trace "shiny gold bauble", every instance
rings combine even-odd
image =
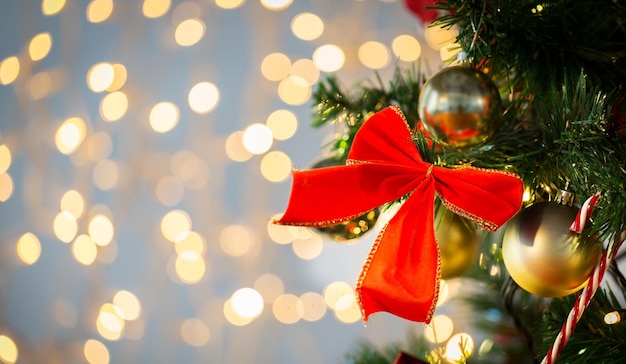
[[[330,226],[313,228],[320,234],[332,240],[341,242],[358,238],[362,236],[372,229],[376,223],[380,214],[380,210],[378,208],[369,211],[358,217],[348,221]]]
[[[475,228],[464,218],[448,210],[442,206],[438,206],[434,223],[436,239],[439,247],[441,263],[441,279],[447,279],[461,276],[473,265],[478,249],[478,238]]]
[[[475,145],[484,141],[492,135],[496,127],[501,111],[501,97],[495,84],[488,76],[479,70],[465,66],[451,66],[443,69],[431,76],[423,86],[419,97],[418,108],[420,120],[426,131],[441,143],[460,147]]]
[[[340,242],[355,239],[361,237],[372,229],[376,223],[380,215],[380,208],[375,208],[355,218],[335,225],[313,228],[321,235],[329,239]],[[320,159],[311,166],[312,169],[326,167],[335,166],[345,164],[339,159],[331,156]]]
[[[572,233],[569,229],[577,214],[578,208],[561,204],[553,201],[536,203],[521,211],[508,225],[503,236],[502,253],[506,268],[512,279],[523,289],[533,294],[545,297],[562,297],[576,292],[585,285],[601,254],[601,245],[596,236]]]

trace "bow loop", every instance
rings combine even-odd
[[[447,208],[456,213],[472,220],[484,229],[492,232],[501,226],[520,210],[522,201],[520,193],[523,193],[523,181],[513,173],[504,171],[484,169],[472,167],[464,167],[453,169],[440,167],[436,167],[436,190],[442,201]]]
[[[348,154],[348,160],[399,164],[404,165],[417,165],[423,161],[411,139],[412,136],[406,118],[398,106],[392,106],[378,112],[369,118],[357,133],[358,137],[355,136],[352,146]]]

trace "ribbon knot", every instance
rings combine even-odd
[[[435,165],[431,164],[428,169],[426,174],[426,178],[430,177],[431,174],[434,168],[434,166]]]
[[[347,221],[374,208],[408,195],[407,199],[378,235],[357,281],[356,290],[364,321],[373,313],[384,311],[412,321],[430,322],[438,297],[441,264],[434,229],[434,201],[437,195],[448,209],[475,222],[484,229],[494,231],[517,213],[521,207],[523,188],[522,180],[514,173],[466,166],[458,168],[447,168],[424,162],[411,139],[411,133],[404,115],[397,106],[392,106],[378,112],[366,121],[356,134],[346,165],[293,172],[292,190],[287,208],[281,219],[274,222],[279,224],[309,226],[325,226]]]

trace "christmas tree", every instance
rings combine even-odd
[[[378,236],[356,286],[364,321],[374,312],[385,311],[413,321],[431,323],[433,331],[437,329],[436,305],[445,280],[461,277],[480,288],[462,297],[473,310],[474,325],[493,335],[478,348],[465,336],[451,345],[436,339],[429,345],[417,334],[381,353],[367,345],[347,357],[352,362],[418,362],[416,357],[433,362],[530,362],[607,363],[620,362],[626,352],[626,327],[620,318],[625,315],[626,282],[618,266],[626,222],[626,193],[624,189],[626,166],[624,85],[626,81],[626,3],[622,1],[575,1],[452,0],[440,2],[405,1],[420,21],[436,27],[458,31],[453,56],[445,68],[429,75],[418,65],[411,69],[399,69],[388,85],[381,81],[346,87],[333,75],[319,83],[315,95],[314,127],[340,123],[345,129],[331,147],[333,153],[324,168],[294,173],[291,201],[279,223],[311,226],[330,230],[339,240],[357,237],[348,233],[370,224],[364,216],[380,206],[398,209]]]

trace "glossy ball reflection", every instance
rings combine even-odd
[[[435,232],[440,253],[441,265],[441,279],[447,279],[462,276],[474,263],[478,249],[478,237],[475,228],[464,218],[452,212],[441,206],[437,211],[435,218]]]
[[[577,234],[570,231],[569,227],[576,217],[578,209],[574,207],[563,205],[556,202],[541,202],[532,205],[522,211],[510,222],[505,231],[502,248],[503,259],[508,272],[516,283],[525,290],[536,295],[547,297],[562,297],[576,292],[585,285],[600,256],[600,249],[595,236],[588,237],[584,234]]]
[[[435,74],[424,84],[419,98],[418,109],[421,122],[425,129],[441,143],[456,146],[466,146],[479,144],[491,136],[496,128],[501,109],[501,99],[498,89],[489,77],[481,71],[465,66],[454,66],[443,69]]]

